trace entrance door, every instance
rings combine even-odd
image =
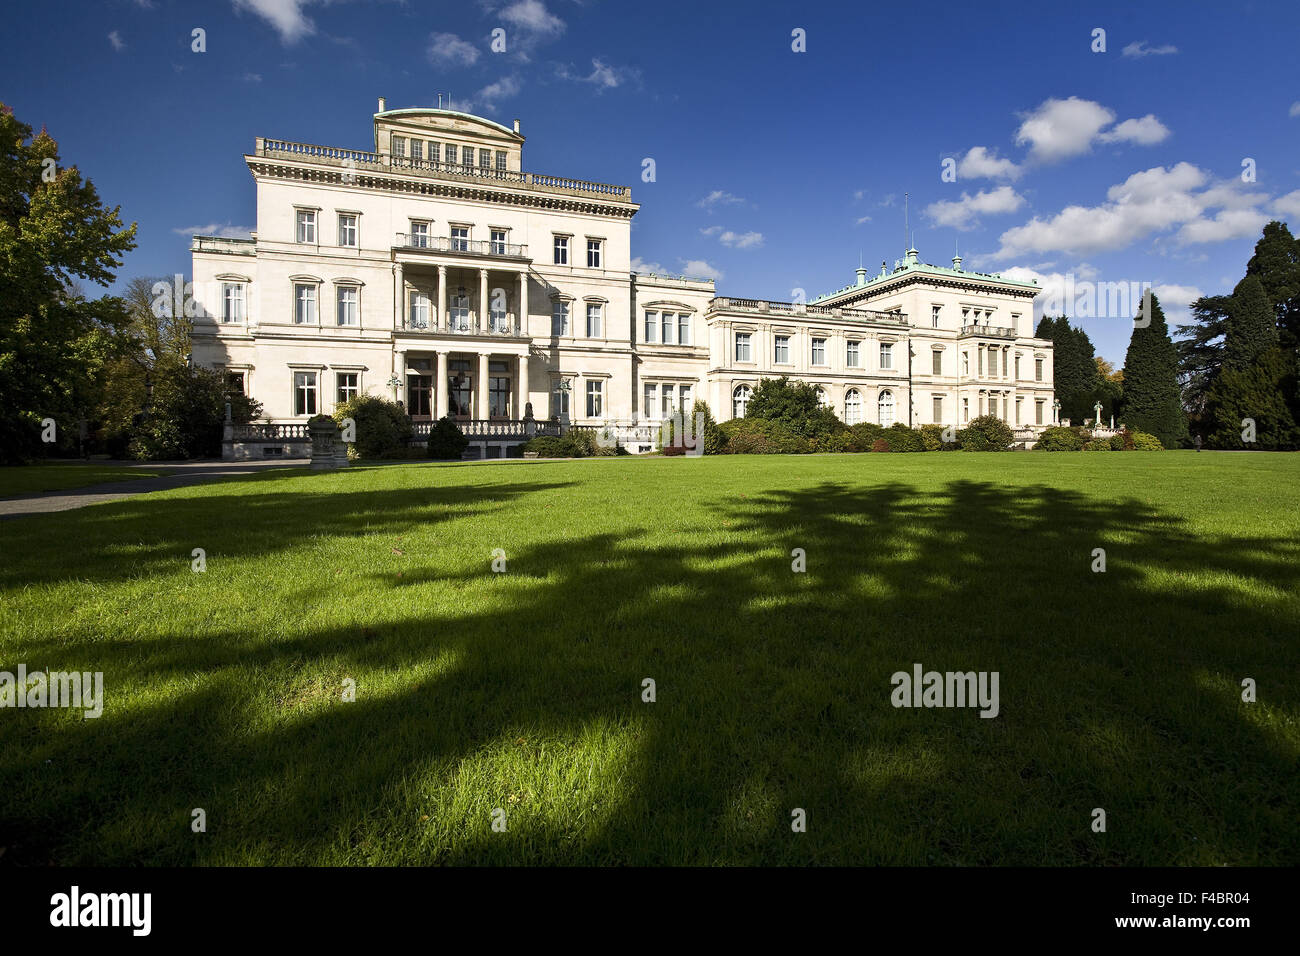
[[[408,376],[408,413],[414,418],[431,418],[431,406],[432,376],[426,375]]]

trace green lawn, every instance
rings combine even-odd
[[[21,466],[0,467],[0,498],[12,497],[80,488],[96,484],[151,477],[167,474],[165,469],[144,469],[122,466],[51,463]]]
[[[329,473],[273,472],[0,525],[0,668],[103,671],[108,703],[99,720],[57,710],[0,710],[0,840],[6,863],[397,864],[450,863],[1295,864],[1300,861],[1300,589],[1300,455],[1163,453],[939,454],[394,465]],[[972,709],[894,709],[890,675],[920,662],[926,669],[1000,672],[1000,715],[984,720]],[[791,833],[790,811],[807,810],[808,833]],[[1242,703],[1240,681],[1257,680],[1258,703]],[[207,833],[190,832],[191,809],[207,811]],[[791,549],[806,549],[807,573],[791,572]],[[191,571],[191,549],[206,549],[207,572]],[[1090,830],[1096,807],[1107,810],[1107,833]],[[641,701],[642,679],[656,680],[657,702]],[[492,832],[493,809],[506,810],[508,832]],[[1107,572],[1093,573],[1093,548],[1106,549]],[[506,551],[506,573],[490,570],[495,548]],[[356,680],[356,702],[341,700],[345,679]]]

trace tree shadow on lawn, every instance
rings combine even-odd
[[[1263,537],[1195,538],[1178,519],[1135,501],[1101,501],[1068,491],[956,481],[936,495],[902,485],[774,490],[715,504],[712,528],[687,527],[668,510],[646,517],[660,529],[558,540],[512,553],[504,576],[477,567],[411,581],[374,573],[373,588],[403,590],[414,598],[408,617],[371,628],[331,627],[254,645],[238,632],[164,640],[143,647],[89,640],[62,653],[167,693],[94,722],[43,713],[0,743],[0,842],[22,842],[18,862],[531,863],[1277,864],[1298,860],[1295,739],[1294,630],[1300,554],[1294,541]],[[986,720],[973,709],[893,709],[889,675],[920,662],[926,670],[999,671],[1001,714]],[[338,534],[351,526],[315,507],[309,523],[288,534]],[[410,503],[387,491],[364,503],[400,519]],[[1258,680],[1263,704],[1241,704],[1238,682]],[[190,808],[207,809],[209,833],[189,832]],[[338,702],[343,677],[358,679],[357,702]],[[491,832],[490,811],[507,809],[509,832]],[[791,809],[807,810],[808,833],[791,832]],[[1091,572],[1093,547],[1107,548],[1107,573]],[[807,573],[791,572],[791,549],[806,549]],[[1095,807],[1107,810],[1107,833],[1090,831]],[[641,702],[641,681],[656,680],[657,702]]]

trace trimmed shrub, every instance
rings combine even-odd
[[[460,459],[469,443],[467,438],[450,416],[444,416],[431,426],[427,444],[428,456],[435,459],[446,460]]]
[[[919,432],[924,451],[934,451],[941,450],[944,444],[943,437],[944,426],[936,424],[927,424],[920,426]],[[956,446],[955,442],[950,444]]]
[[[805,438],[819,437],[844,427],[831,408],[822,406],[818,399],[816,385],[783,377],[775,379],[762,378],[754,389],[746,409],[745,418],[779,422],[792,432]]]
[[[1110,450],[1117,451],[1121,451],[1126,450],[1125,433],[1120,433],[1109,438]],[[1130,443],[1131,446],[1131,438]]]
[[[1014,439],[1012,429],[1001,419],[991,415],[985,415],[973,419],[966,428],[957,433],[957,439],[963,451],[1005,451],[1009,449]]]
[[[925,449],[923,440],[919,432],[903,424],[899,423],[888,429],[885,429],[882,436],[889,445],[891,451],[896,453],[913,452],[923,452]]]
[[[886,452],[890,452],[891,450],[889,443],[883,438],[879,438],[874,441],[870,451],[877,453]]]
[[[535,452],[539,457],[548,458],[557,458],[574,457],[572,443],[568,442],[563,438],[555,436],[538,436],[521,445],[521,452]]]
[[[875,442],[884,436],[886,430],[874,423],[864,422],[848,427],[851,434],[851,451],[866,452],[873,450]]]
[[[1164,446],[1156,436],[1151,434],[1139,431],[1131,431],[1133,445],[1133,449],[1139,451],[1155,451],[1164,450]]]
[[[358,395],[336,407],[332,417],[342,426],[344,419],[351,418],[355,421],[355,439],[352,448],[358,458],[377,459],[387,457],[404,457],[413,432],[411,419],[399,404],[374,395]]]
[[[836,453],[842,453],[854,451],[854,436],[846,427],[843,430],[833,432],[829,434],[817,437],[811,440],[811,444],[813,452]]]
[[[1044,429],[1032,450],[1045,451],[1078,451],[1082,446],[1083,442],[1076,429],[1058,426],[1054,426]]]
[[[725,435],[727,451],[734,454],[801,454],[811,452],[810,441],[779,422],[746,417],[722,423],[719,427]]]
[[[1082,447],[1082,451],[1106,451],[1108,452],[1112,450],[1110,439],[1100,438],[1087,441]]]

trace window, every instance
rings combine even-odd
[[[242,283],[228,282],[223,284],[222,322],[227,323],[237,323],[245,321],[245,314],[244,287]]]
[[[602,417],[603,380],[587,380],[586,385],[586,414],[588,418],[598,418]]]
[[[751,352],[751,333],[747,332],[737,332],[735,336],[735,362],[748,362],[752,361]]]
[[[1016,354],[1014,361],[1014,376],[1017,381],[1020,377],[1020,355]]]
[[[317,289],[315,285],[309,284],[295,284],[295,324],[317,325]]]
[[[507,252],[507,231],[494,229],[490,232],[491,238],[491,253],[497,255],[505,255]]]
[[[465,226],[452,226],[450,231],[452,251],[466,252],[469,251],[469,227]]]
[[[423,144],[421,140],[410,140],[410,157],[413,162],[420,162],[423,158]]]
[[[644,337],[644,341],[648,344],[656,344],[658,341],[658,317],[657,313],[651,312],[645,312]]]
[[[441,161],[440,143],[435,141],[430,141],[428,145],[428,158],[432,164],[437,164]]]
[[[316,243],[316,212],[309,210],[298,210],[296,218],[297,225],[296,234],[297,243]]]
[[[678,315],[678,345],[691,345],[691,315],[683,313]]]
[[[1022,396],[1017,396],[1015,400],[1015,424],[1018,426],[1022,424]]]
[[[410,225],[411,230],[410,239],[410,246],[418,248],[427,248],[429,235],[429,222],[422,222],[412,221]]]
[[[789,364],[790,360],[789,351],[790,337],[787,335],[778,335],[774,337],[774,364]]]
[[[962,357],[963,375],[968,377],[970,372],[969,363],[969,352],[963,352]]]
[[[1005,378],[1008,376],[1009,368],[1008,369],[1009,361],[1009,350],[1004,348],[1002,351],[1002,377]]]
[[[882,343],[880,347],[880,367],[883,371],[892,369],[892,344],[888,343]]]
[[[984,346],[977,346],[977,377],[984,377]]]
[[[561,265],[568,265],[569,236],[554,236],[554,264]]]
[[[338,245],[344,247],[356,247],[358,243],[358,217],[354,214],[340,214],[338,218]]]
[[[587,240],[587,266],[590,268],[601,268],[601,260],[602,242],[599,240]]]
[[[601,338],[601,303],[587,303],[586,312],[586,335],[590,338]]]
[[[509,416],[509,407],[511,386],[511,379],[504,375],[489,376],[489,407],[488,414],[490,418],[505,418]]]
[[[407,374],[407,413],[419,417],[431,417],[432,400],[432,379],[429,360],[412,360],[408,365],[408,371],[418,374]]]
[[[935,395],[932,399],[932,421],[937,424],[943,423],[943,397]]]
[[[815,366],[822,366],[826,365],[826,338],[814,338],[811,340],[812,356],[812,364]]]
[[[463,172],[467,174],[472,174],[474,163],[474,151],[473,147],[467,146],[463,146],[461,149]]]
[[[861,394],[857,389],[851,389],[846,393],[844,414],[846,424],[853,425],[861,422],[862,405]]]
[[[341,372],[336,374],[336,403],[342,405],[357,395],[359,390],[359,373],[352,372],[348,373]]]
[[[564,336],[569,334],[569,303],[564,300],[555,300],[553,303],[553,325],[552,334],[556,336]]]
[[[672,417],[674,410],[674,405],[673,401],[674,393],[674,386],[670,384],[663,384],[661,387],[661,418],[666,419]]]
[[[940,324],[940,313],[941,307],[937,305],[932,305],[932,328],[938,328]]]
[[[693,407],[693,387],[685,384],[678,387],[678,393],[679,409],[683,415],[689,415]]]
[[[295,395],[294,400],[295,414],[300,416],[305,415],[313,415],[317,414],[316,391],[317,372],[294,372],[294,385]]]
[[[228,372],[225,377],[227,394],[245,394],[245,373],[241,372]]]
[[[970,308],[962,308],[962,323],[963,327],[967,326],[969,323]]]
[[[570,391],[563,388],[564,380],[555,380],[552,391],[552,418],[568,418],[570,406],[569,401]]]
[[[967,397],[963,397],[962,402],[962,418],[963,422],[969,421],[969,400]]]
[[[647,419],[653,418],[657,405],[657,385],[652,383],[646,383],[644,387],[643,413]]]
[[[458,148],[456,144],[446,144],[446,157],[445,162],[450,165],[457,165]]]
[[[495,158],[496,170],[500,173],[505,173],[507,166],[507,155],[506,151],[496,151]]]
[[[355,326],[359,324],[359,289],[355,287],[341,286],[337,290],[337,325],[342,326]]]
[[[1018,331],[1020,315],[1019,313],[1012,313],[1010,319],[1010,329],[1018,335]]]
[[[1041,426],[1044,422],[1044,400],[1036,400],[1035,405],[1035,423]]]
[[[469,374],[469,361],[462,359],[448,361],[448,391],[449,415],[460,418],[468,418],[471,413],[472,391],[472,380]]]
[[[492,149],[478,149],[479,163],[480,170],[489,170],[492,166]]]
[[[824,388],[818,386],[815,390],[817,401],[820,407],[824,408],[829,407],[830,403],[829,398]]]
[[[856,368],[860,366],[860,343],[856,341],[849,341],[846,345],[846,366]]]
[[[879,424],[883,427],[891,427],[894,423],[894,416],[895,408],[894,399],[891,392],[887,390],[881,393],[878,402]]]
[[[1043,358],[1035,358],[1035,380],[1040,382],[1043,381]]]
[[[1004,422],[1008,419],[1008,398],[1004,395],[1002,399],[1002,412],[1001,417]]]
[[[392,153],[394,157],[404,157],[406,150],[406,138],[397,135],[393,135],[391,140],[392,144]]]
[[[675,344],[675,322],[673,313],[662,313],[662,322],[661,326],[662,332],[662,344]]]
[[[411,328],[420,329],[429,329],[431,308],[428,294],[418,290],[411,290],[409,298],[408,324]]]
[[[734,417],[741,418],[745,416],[746,409],[752,393],[750,387],[742,384],[736,387],[733,393],[733,405]]]
[[[942,375],[942,351],[938,350],[934,350],[932,353],[932,374],[936,376]]]
[[[489,306],[489,326],[491,331],[504,333],[509,331],[506,307],[506,295],[504,289],[498,288],[492,291]]]

